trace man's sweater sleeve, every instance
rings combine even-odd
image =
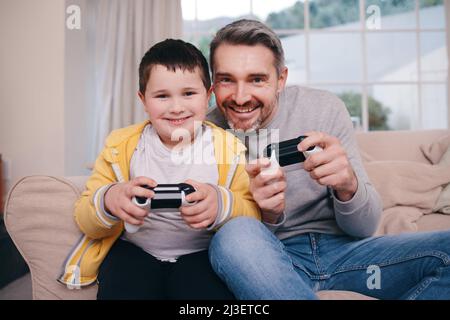
[[[367,174],[364,168],[358,148],[351,119],[344,104],[340,99],[336,98],[336,107],[337,113],[333,121],[331,134],[338,138],[345,149],[349,160],[357,177],[358,185],[357,190],[353,197],[349,201],[343,202],[338,199],[333,191],[329,189],[332,195],[334,204],[336,222],[343,231],[348,234],[355,237],[363,238],[371,236],[375,233],[381,217],[382,209],[382,204],[381,199],[374,187],[370,182]]]

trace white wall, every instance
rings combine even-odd
[[[65,3],[61,0],[0,0],[0,36],[1,42],[0,63],[0,151],[3,157],[10,161],[11,167],[9,186],[23,176],[33,174],[40,174],[63,175],[65,163],[64,126],[64,51]]]

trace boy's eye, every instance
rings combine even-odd
[[[185,92],[186,97],[187,96],[191,96],[195,94],[195,92],[191,91],[187,91],[189,92]]]
[[[159,94],[161,95],[157,95],[156,98],[160,99],[164,99],[167,98],[167,95],[163,94]]]

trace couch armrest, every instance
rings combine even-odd
[[[16,183],[10,191],[6,200],[4,217],[7,230],[15,244],[27,263],[30,269],[32,280],[33,299],[96,299],[97,285],[79,290],[70,290],[56,281],[62,270],[61,268],[67,255],[80,238],[81,234],[73,218],[73,207],[80,194],[80,188],[67,178],[46,176],[30,176],[22,179]],[[71,179],[81,182],[81,178]]]

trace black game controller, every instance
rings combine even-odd
[[[133,197],[132,202],[139,207],[151,212],[170,212],[175,211],[182,206],[190,206],[195,204],[197,202],[189,202],[186,200],[186,196],[196,191],[194,187],[189,184],[183,183],[178,184],[159,184],[153,188],[143,184],[141,187],[154,191],[155,194],[153,198],[138,197],[140,196]],[[129,224],[125,222],[125,229],[130,233],[138,232],[139,226]]]
[[[282,167],[297,163],[304,162],[306,159],[308,157],[314,153],[322,150],[323,149],[317,146],[313,146],[309,148],[304,152],[300,152],[297,147],[299,143],[303,141],[308,136],[298,136],[300,137],[288,140],[277,143],[270,144],[265,148],[264,153],[264,157],[271,158],[273,152],[275,152],[275,156],[280,166]]]

